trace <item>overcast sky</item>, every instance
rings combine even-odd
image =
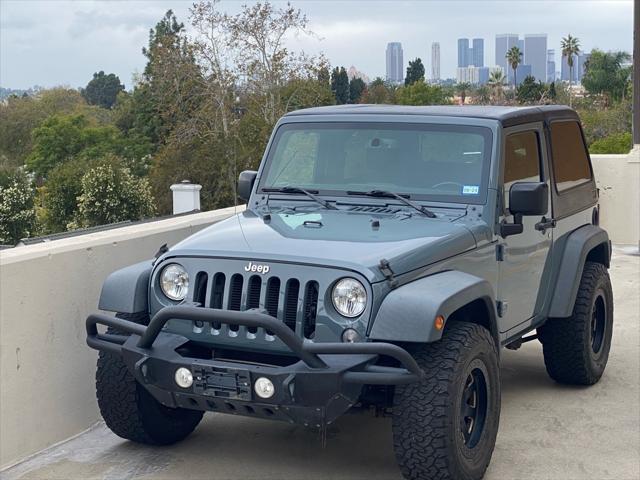
[[[289,39],[290,46],[312,53],[324,52],[333,65],[355,66],[372,78],[385,75],[385,46],[390,41],[402,41],[405,61],[420,56],[430,72],[431,42],[438,41],[441,46],[441,77],[455,77],[457,37],[485,38],[485,65],[495,65],[494,51],[495,33],[548,33],[548,48],[555,48],[558,57],[560,39],[568,33],[578,37],[584,50],[599,49],[632,51],[633,0],[569,1],[398,1],[333,1],[291,0],[292,4],[308,14],[311,29],[321,38]],[[172,9],[186,25],[191,1],[172,0],[114,1],[0,0],[0,87],[23,88],[35,85],[47,86],[64,85],[73,87],[84,86],[95,71],[114,72],[130,89],[133,74],[143,70],[145,61],[140,49],[147,43],[149,29],[155,25],[167,9]],[[221,7],[233,13],[246,2],[224,1]]]

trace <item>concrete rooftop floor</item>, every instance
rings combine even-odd
[[[502,409],[499,436],[486,479],[600,479],[631,480],[640,478],[640,257],[632,254],[632,249],[615,248],[611,272],[615,297],[615,320],[613,345],[607,369],[600,383],[590,388],[563,387],[550,380],[545,372],[540,343],[531,342],[514,352],[505,350],[502,363]],[[208,413],[196,432],[182,443],[171,447],[153,448],[126,442],[114,435],[101,423],[76,438],[49,449],[1,473],[2,480],[157,479],[223,480],[240,479],[368,479],[401,479],[392,451],[390,420],[362,414],[343,417],[330,429],[326,448],[322,448],[318,435],[312,431],[282,423]]]

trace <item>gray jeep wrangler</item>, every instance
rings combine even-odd
[[[517,349],[524,341],[541,340],[547,373],[557,382],[590,386],[600,379],[608,359],[613,325],[613,296],[608,272],[611,250],[607,233],[598,226],[598,192],[577,114],[567,107],[411,107],[357,105],[308,109],[287,114],[277,123],[258,172],[242,172],[236,193],[248,204],[244,212],[207,228],[169,249],[162,248],[154,259],[114,272],[104,283],[99,308],[117,315],[93,314],[87,320],[87,345],[100,351],[96,377],[98,405],[108,428],[123,438],[147,444],[172,444],[192,433],[206,411],[280,420],[324,430],[349,409],[367,408],[392,417],[394,449],[401,471],[407,479],[481,479],[489,463],[498,431],[500,408],[500,348]],[[110,327],[100,334],[97,325]]]

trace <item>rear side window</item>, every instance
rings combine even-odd
[[[527,131],[507,135],[505,142],[504,183],[505,201],[508,203],[509,194],[508,193],[513,183],[527,181],[534,182],[540,181],[540,157],[538,137],[536,131]]]
[[[561,192],[573,187],[590,181],[592,177],[587,151],[583,141],[582,134],[578,123],[571,121],[559,121],[551,123],[551,139],[553,159],[553,169],[557,191]]]

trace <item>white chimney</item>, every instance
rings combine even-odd
[[[170,189],[173,193],[173,215],[193,211],[200,211],[200,191],[202,186],[198,184],[193,184],[188,180],[184,180],[180,183],[171,185]]]

